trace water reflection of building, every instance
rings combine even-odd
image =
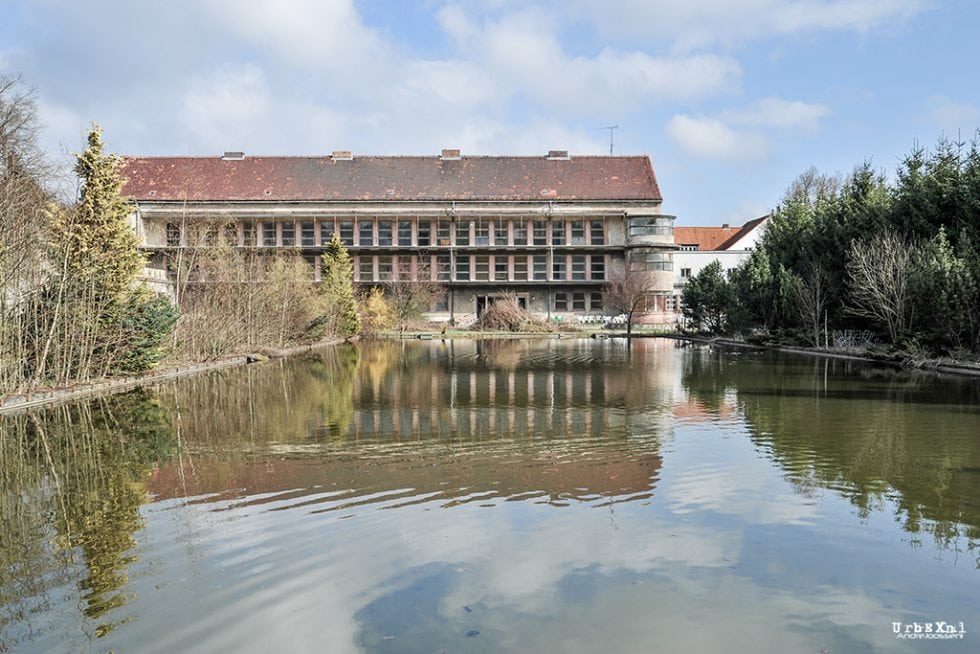
[[[603,446],[590,441],[590,447],[578,449],[554,449],[538,447],[474,447],[459,451],[410,447],[378,453],[332,452],[322,457],[288,458],[288,452],[267,461],[216,461],[186,470],[177,465],[160,466],[146,484],[156,500],[213,494],[213,499],[281,493],[288,495],[263,497],[254,503],[293,501],[307,506],[318,504],[325,509],[391,502],[395,504],[414,500],[459,503],[511,498],[590,501],[605,498],[649,496],[653,491],[662,460],[656,451]]]
[[[312,382],[305,390],[281,379],[277,385],[290,388],[289,401],[294,407],[308,407],[307,418],[291,421],[292,433],[281,433],[261,447],[275,455],[256,462],[229,460],[180,472],[167,466],[156,469],[149,489],[159,498],[247,489],[247,494],[295,491],[300,494],[350,490],[357,497],[409,489],[412,495],[427,494],[461,502],[474,495],[489,497],[541,496],[577,499],[642,495],[651,492],[661,464],[659,449],[662,435],[670,429],[676,349],[670,341],[656,340],[578,340],[538,339],[514,341],[379,342],[361,345],[357,368],[332,367],[337,373]],[[338,425],[333,411],[307,402],[302,396],[334,396],[337,388],[350,388],[350,405]],[[264,385],[254,380],[249,390],[268,400]],[[295,375],[303,375],[310,364],[296,363]],[[255,411],[270,411],[268,401],[255,403]],[[271,432],[261,427],[261,413],[255,435]],[[276,385],[270,380],[268,391],[275,392]]]
[[[636,340],[630,345],[620,338],[600,341],[537,339],[514,341],[444,341],[413,347],[417,356],[410,368],[395,375],[359,375],[354,383],[354,410],[350,430],[352,437],[456,436],[462,438],[592,435],[628,435],[636,429],[653,433],[670,425],[664,420],[670,413],[675,354],[672,342],[661,340]],[[378,344],[377,355],[389,347],[393,356],[402,356],[399,346]]]

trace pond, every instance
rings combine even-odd
[[[980,381],[896,370],[857,362],[714,348],[663,339],[537,339],[506,341],[371,342],[185,379],[122,395],[0,418],[0,652],[725,652],[980,652]]]

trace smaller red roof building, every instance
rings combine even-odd
[[[695,249],[701,251],[720,251],[745,248],[737,247],[742,241],[767,220],[768,216],[764,216],[747,222],[742,227],[732,227],[728,225],[723,225],[719,227],[691,227],[675,226],[674,231],[674,242],[683,249]]]

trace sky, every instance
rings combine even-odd
[[[109,150],[126,155],[217,155],[231,149],[254,155],[321,155],[348,149],[356,155],[437,154],[444,148],[460,148],[463,154],[545,155],[551,149],[569,150],[572,155],[608,154],[612,124],[615,154],[649,154],[664,196],[663,212],[678,216],[677,225],[741,224],[774,208],[791,182],[811,165],[826,173],[847,173],[867,159],[888,175],[915,145],[932,146],[941,135],[970,140],[980,125],[979,43],[980,3],[975,0],[382,0],[3,0],[0,24],[0,75],[20,75],[35,91],[42,130],[40,144],[63,163],[82,147],[88,125],[101,124]]]

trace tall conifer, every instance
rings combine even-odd
[[[94,288],[99,299],[110,304],[122,300],[130,291],[144,263],[144,258],[138,248],[138,240],[128,220],[133,208],[121,194],[123,181],[119,171],[119,158],[104,152],[101,127],[93,125],[88,135],[88,147],[77,156],[75,170],[82,184],[79,202],[72,210],[60,211],[55,221],[55,240],[60,252],[59,260],[65,261],[65,272],[74,282]]]
[[[335,233],[322,256],[322,288],[335,313],[338,335],[348,337],[358,333],[361,327],[353,285],[353,267],[350,255]]]

